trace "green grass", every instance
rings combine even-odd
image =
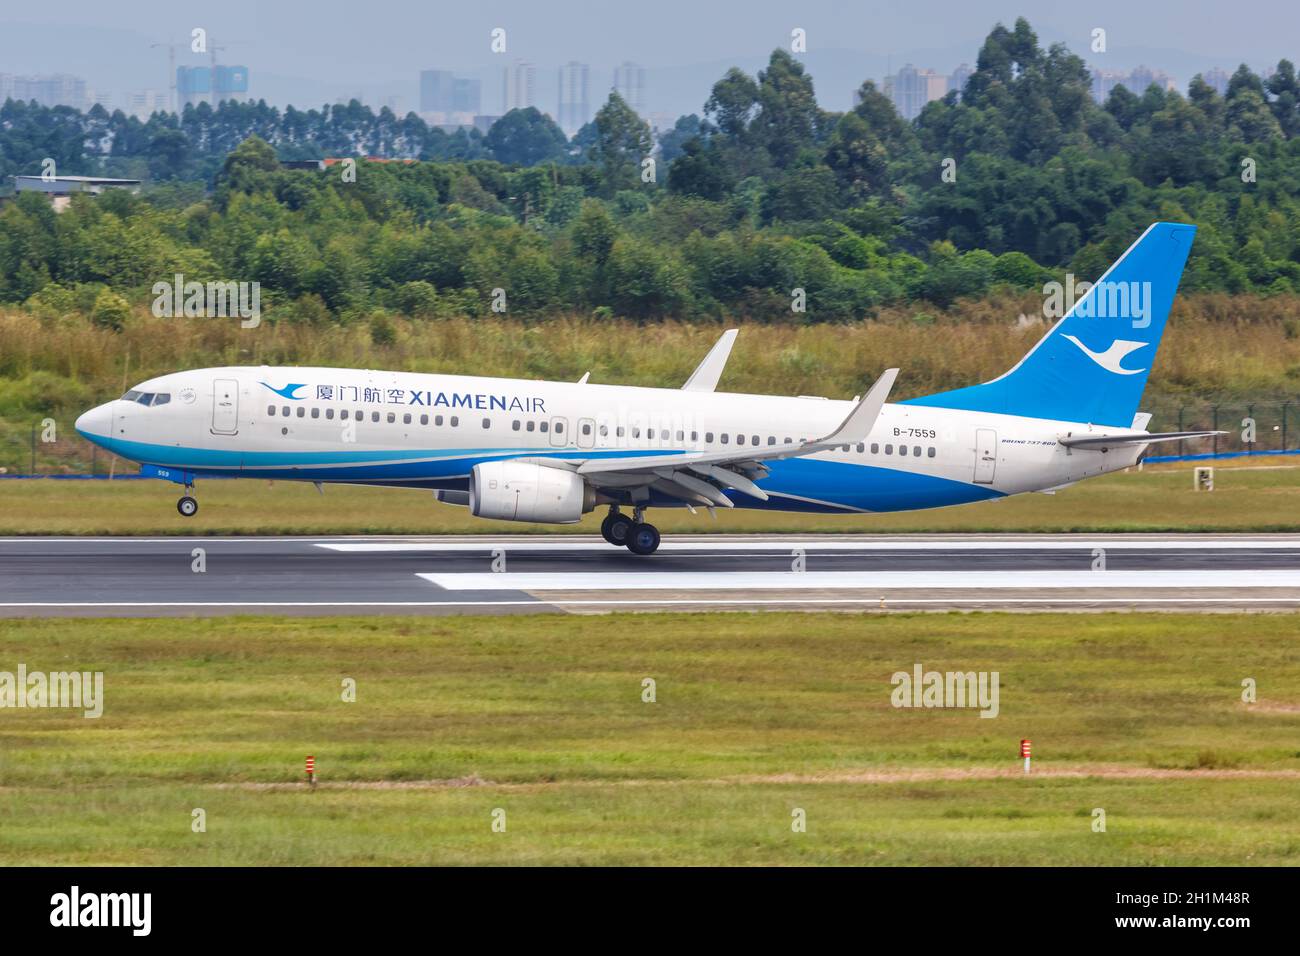
[[[1300,615],[912,615],[682,614],[591,617],[6,621],[0,670],[103,670],[106,713],[95,721],[52,710],[0,711],[0,863],[291,864],[419,863],[1288,864],[1300,863],[1300,748],[1295,733],[1300,696]],[[984,720],[971,710],[900,710],[890,706],[890,675],[917,662],[932,670],[997,670],[1001,676],[1001,714]],[[862,773],[973,772],[974,778],[861,781]],[[1037,773],[1016,772],[1018,739],[1033,738]],[[301,784],[303,758],[315,754],[323,786],[312,792]],[[1241,680],[1258,681],[1259,704],[1241,704]],[[807,811],[808,833],[791,832],[792,809]],[[206,810],[207,833],[191,833],[191,810]],[[344,677],[357,680],[357,702],[339,699]],[[1090,829],[1094,807],[1107,810],[1107,833]],[[655,703],[640,699],[646,676],[657,682]],[[490,829],[496,808],[506,811],[506,833]],[[1070,768],[1094,774],[1076,778],[1050,775]],[[476,785],[418,785],[420,781],[470,781]]]
[[[327,486],[322,497],[309,483],[253,481],[200,481],[200,513],[193,519],[180,518],[174,507],[178,486],[159,481],[13,480],[0,480],[0,534],[122,534],[597,533],[603,509],[568,527],[480,521],[463,508],[436,503],[431,493],[405,489]],[[858,532],[1293,531],[1300,527],[1300,468],[1280,457],[1275,467],[1216,466],[1216,491],[1207,494],[1192,491],[1191,465],[1160,466],[1088,480],[1054,495],[1027,494],[1007,499],[935,510],[873,515],[807,515],[739,510],[719,513],[717,520],[672,509],[652,511],[652,521],[669,533],[744,532]]]

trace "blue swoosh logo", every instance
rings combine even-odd
[[[300,400],[304,397],[293,394],[298,389],[307,387],[306,383],[298,384],[288,384],[282,388],[276,388],[263,381],[262,384],[273,392],[281,396],[286,399],[296,400]]]

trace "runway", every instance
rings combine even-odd
[[[1116,610],[1300,610],[1300,535],[906,535],[902,536],[718,535],[668,537],[654,557],[638,557],[590,536],[426,537],[0,538],[0,617],[63,616],[215,616],[233,614],[442,614],[595,613],[624,610]]]

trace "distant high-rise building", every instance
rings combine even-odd
[[[176,88],[179,108],[204,102],[215,105],[225,100],[244,100],[248,98],[249,88],[249,72],[246,66],[217,65],[214,72],[213,67],[178,67]]]
[[[1091,94],[1096,102],[1103,104],[1115,87],[1122,86],[1135,95],[1141,97],[1150,85],[1154,85],[1166,91],[1176,89],[1176,83],[1168,74],[1141,65],[1128,72],[1092,70]]]
[[[481,112],[481,80],[458,77],[449,71],[439,70],[423,70],[420,75],[419,113],[430,125],[453,127],[472,125],[474,116]]]
[[[93,105],[84,80],[69,74],[57,74],[30,76],[0,74],[0,101],[9,98],[24,101],[34,101],[43,106],[67,106],[85,110]]]
[[[644,68],[634,63],[626,61],[615,68],[614,75],[613,88],[632,109],[639,114],[645,114],[645,72]]]
[[[454,77],[450,71],[428,69],[420,72],[420,85],[419,108],[420,112],[449,112],[452,108]]]
[[[1230,80],[1230,74],[1220,68],[1217,67],[1201,74],[1203,81],[1217,92],[1221,96],[1227,95],[1226,94]]]
[[[591,116],[589,97],[589,68],[587,64],[571,61],[559,69],[558,80],[557,118],[558,124],[566,134],[571,136],[590,120]]]
[[[974,71],[968,64],[963,63],[956,68],[950,76],[948,82],[948,87],[949,91],[957,91],[959,98],[964,91],[966,83]]]
[[[452,101],[452,112],[457,113],[478,114],[481,110],[481,81],[477,79],[465,78],[457,78],[453,80]]]
[[[927,103],[941,98],[947,93],[949,78],[930,69],[918,69],[909,63],[892,76],[886,76],[884,83],[884,92],[904,119],[911,120],[917,117]]]
[[[503,69],[502,114],[514,109],[524,109],[535,105],[535,82],[536,68],[532,63],[522,60],[518,60]]]
[[[125,112],[142,120],[146,120],[155,112],[167,112],[169,107],[169,98],[167,92],[152,90],[138,90],[127,93],[123,99],[123,108]]]

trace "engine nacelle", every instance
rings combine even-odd
[[[575,472],[522,462],[508,460],[480,463],[472,469],[469,485],[469,508],[474,516],[492,519],[545,523],[577,523],[584,514],[593,510],[596,502],[595,491]]]

